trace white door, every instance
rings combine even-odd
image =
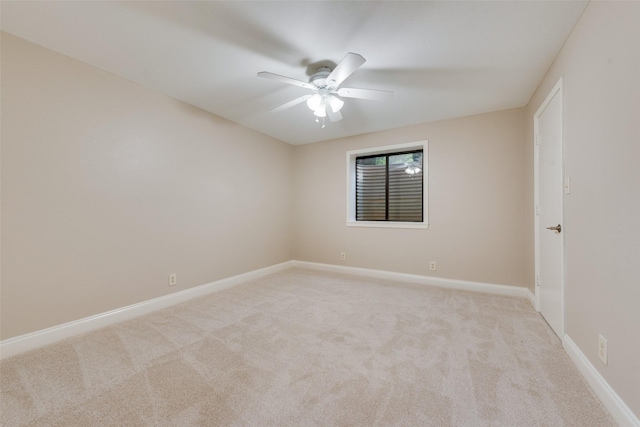
[[[562,338],[564,334],[564,287],[563,250],[564,244],[563,215],[563,152],[562,129],[562,81],[559,81],[535,115],[536,161],[536,253],[536,298],[539,311],[558,336]]]

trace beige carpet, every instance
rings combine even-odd
[[[185,303],[156,313],[5,360],[0,365],[2,425],[67,426],[188,426],[192,425],[311,426],[604,426],[615,425],[565,354],[556,336],[524,299],[449,290],[298,269],[293,269]]]

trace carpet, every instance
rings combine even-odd
[[[4,360],[0,364],[1,422],[5,426],[457,426],[612,426],[616,425],[563,351],[559,340],[525,299],[476,293],[295,268],[221,291],[144,316]]]

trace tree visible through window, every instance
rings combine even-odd
[[[379,154],[367,156],[356,157],[356,221],[423,222],[423,150],[413,150],[415,151]]]

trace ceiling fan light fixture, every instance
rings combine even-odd
[[[314,115],[317,117],[325,117],[327,116],[326,109],[326,105],[323,101],[319,106],[319,107],[314,110]]]
[[[307,100],[307,104],[308,108],[314,111],[319,108],[323,100],[322,96],[317,93]]]
[[[332,110],[336,113],[341,110],[345,102],[335,96],[331,95],[330,97],[329,95],[329,104]]]

